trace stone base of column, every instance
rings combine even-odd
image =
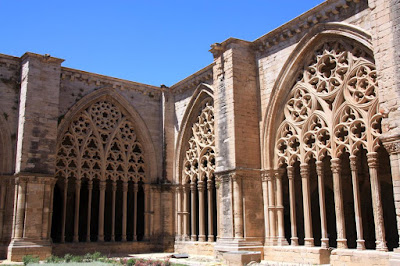
[[[307,265],[311,265],[330,264],[330,259],[331,249],[327,248],[316,247],[296,246],[265,246],[264,249],[264,260],[269,262],[273,262],[282,263],[283,266],[285,263],[292,264]]]
[[[337,249],[346,249],[348,248],[347,243],[347,239],[337,239]]]
[[[245,251],[252,251],[250,252],[256,251],[261,252],[261,260],[263,257],[263,249],[262,238],[249,238],[245,239],[245,238],[241,239],[229,238],[221,238],[217,240],[214,250],[215,250],[215,254],[217,258],[222,258],[224,253],[228,252]]]
[[[365,247],[365,240],[356,240],[357,244],[357,250],[363,250],[367,249]]]
[[[198,241],[203,242],[207,241],[206,240],[206,236],[204,235],[199,235],[198,237]]]
[[[304,243],[306,247],[313,247],[314,245],[314,238],[304,238],[304,242],[306,243]]]
[[[52,254],[52,246],[50,241],[40,240],[17,239],[13,239],[8,247],[7,256],[7,260],[12,261],[22,261],[22,258],[27,255],[37,256],[41,261],[48,257]]]

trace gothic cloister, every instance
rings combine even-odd
[[[344,265],[395,265],[400,263],[399,233],[400,229],[400,59],[399,4],[397,0],[329,0],[252,42],[231,38],[210,46],[214,59],[211,64],[170,87],[158,87],[63,67],[63,59],[28,52],[19,57],[0,54],[0,257],[19,262],[27,254],[37,255],[42,259],[54,254],[81,254],[98,251],[109,254],[120,253],[173,252],[215,256],[223,259],[228,254],[257,253],[261,260],[273,262]]]

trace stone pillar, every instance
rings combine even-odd
[[[117,187],[117,183],[114,179],[112,182],[112,216],[111,233],[111,241],[114,242],[115,240],[115,220],[116,202],[116,197]]]
[[[62,224],[61,239],[61,243],[64,243],[65,241],[65,236],[66,218],[67,203],[68,191],[68,178],[65,178],[64,180],[63,197],[63,209]]]
[[[99,183],[100,196],[99,197],[99,208],[98,227],[98,241],[100,242],[104,242],[104,221],[105,201],[105,197],[106,185],[106,181],[101,180]]]
[[[394,196],[394,203],[396,211],[397,227],[398,234],[400,235],[400,135],[394,138],[382,139],[384,146],[390,155],[391,172],[393,184]],[[400,252],[399,247],[395,251]],[[400,241],[399,244],[400,247]]]
[[[21,81],[20,86],[18,127],[15,168],[15,177],[26,182],[25,191],[26,202],[21,194],[21,200],[17,199],[14,203],[17,216],[14,230],[16,234],[9,244],[7,259],[14,261],[21,260],[23,256],[31,254],[36,255],[43,259],[51,254],[51,241],[48,233],[50,229],[46,219],[49,215],[50,201],[50,195],[45,195],[55,174],[55,158],[57,142],[57,128],[59,113],[59,96],[62,59],[30,53],[26,53],[21,58]],[[23,217],[22,222],[17,219]],[[19,232],[23,228],[24,232]]]
[[[213,242],[214,240],[214,229],[213,231],[214,223],[213,225],[214,217],[213,209],[214,207],[213,188],[213,181],[210,179],[207,180],[207,181],[208,209],[208,242]]]
[[[148,183],[144,184],[144,206],[145,217],[144,222],[144,235],[143,239],[146,240],[150,239],[149,238],[150,228],[150,218],[149,220],[150,209],[149,211],[150,206],[149,202],[150,196],[150,184],[146,184]]]
[[[182,201],[181,188],[179,185],[175,188],[176,202],[176,238],[175,236],[176,241],[180,241],[182,237],[182,211],[181,206],[182,208]]]
[[[206,238],[205,231],[205,215],[204,196],[204,192],[205,186],[204,181],[198,181],[198,185],[199,201],[199,232],[198,241],[204,242]]]
[[[273,171],[272,170],[267,172],[268,178],[267,176],[268,184],[268,203],[270,226],[270,243],[271,245],[275,245],[277,244],[276,223],[276,219],[275,198],[275,188],[274,183],[275,183]]]
[[[358,175],[357,162],[357,158],[354,154],[349,157],[350,161],[350,165],[352,178],[353,193],[354,201],[354,208],[356,225],[357,237],[357,249],[360,250],[364,250],[365,248],[365,241],[363,237],[363,227],[362,220],[361,205],[359,187]]]
[[[325,197],[325,188],[324,173],[323,162],[321,161],[317,161],[316,164],[316,168],[318,179],[318,188],[320,212],[321,228],[321,247],[324,248],[329,248],[329,240],[327,230],[326,212]]]
[[[386,244],[385,235],[385,231],[383,217],[383,212],[381,198],[380,183],[378,177],[378,154],[375,152],[368,152],[367,156],[370,176],[372,201],[374,214],[375,231],[376,245],[376,249],[380,251],[388,251]]]
[[[133,184],[134,200],[134,209],[133,226],[133,241],[137,241],[137,207],[138,209],[137,198],[138,188],[138,184],[137,182]]]
[[[196,183],[192,181],[190,184],[191,198],[191,241],[196,241],[197,239],[196,222],[197,218],[196,197]]]
[[[294,172],[294,167],[289,165],[288,167],[287,165],[287,171],[289,186],[289,192],[290,210],[291,230],[291,245],[294,246],[298,246],[297,228],[296,213],[295,195]]]
[[[302,185],[304,213],[305,239],[304,237],[305,246],[309,247],[314,246],[314,241],[312,229],[311,203],[310,182],[309,165],[305,163],[300,165],[300,172],[302,180]]]
[[[0,182],[0,242],[3,238],[3,230],[4,218],[5,204],[6,188],[6,184],[2,179]]]
[[[87,231],[86,242],[90,242],[91,240],[91,210],[92,198],[93,182],[92,180],[88,180],[88,201],[87,222]]]
[[[128,186],[128,182],[125,180],[123,180],[123,197],[122,216],[122,237],[121,241],[125,242],[126,240],[127,219],[127,198]]]
[[[276,202],[277,217],[278,227],[278,236],[277,241],[278,239],[278,245],[283,246],[281,245],[286,245],[288,244],[285,237],[284,228],[284,211],[283,200],[282,181],[282,177],[283,173],[280,169],[275,171],[276,191],[277,195]]]
[[[183,236],[182,240],[189,240],[189,197],[190,190],[189,185],[189,184],[187,183],[183,185],[183,228]]]
[[[236,173],[232,175],[233,186],[233,190],[234,212],[234,223],[235,235],[235,239],[241,239],[244,237],[243,226],[243,207],[242,186],[242,178]]]
[[[23,238],[24,226],[25,212],[26,198],[27,182],[25,179],[19,178],[16,182],[16,183],[18,187],[18,198],[16,199],[17,205],[18,206],[16,210],[16,220],[14,230],[14,237],[15,239],[19,239]]]
[[[337,248],[343,249],[347,249],[347,243],[345,227],[345,220],[344,213],[343,198],[341,182],[341,162],[339,158],[332,158],[331,161],[331,168],[333,176],[334,197],[335,205],[336,222],[337,234]]]
[[[75,242],[79,242],[79,215],[80,199],[81,181],[80,179],[76,179],[75,182],[75,204],[74,223],[74,232],[73,241]]]
[[[268,176],[265,170],[262,174],[262,183],[263,197],[264,217],[264,224],[265,236],[264,245],[269,245],[270,239],[270,226],[269,215],[268,204],[269,206],[268,199]]]

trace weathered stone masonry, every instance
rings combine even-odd
[[[400,2],[396,0],[329,0],[252,42],[233,38],[211,45],[214,62],[171,87],[157,87],[62,67],[63,60],[46,55],[27,53],[20,58],[0,54],[0,256],[19,261],[24,255],[34,254],[44,258],[52,254],[102,252],[133,252],[174,251],[225,257],[232,251],[258,251],[265,260],[303,263],[343,265],[364,264],[388,265],[400,262],[399,240],[400,226],[400,137],[399,129],[400,77]]]

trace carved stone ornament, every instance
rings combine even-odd
[[[381,133],[381,122],[382,116],[379,112],[377,81],[377,75],[372,57],[365,48],[351,44],[343,40],[334,39],[318,45],[312,55],[305,59],[305,64],[293,86],[284,107],[284,114],[283,119],[279,127],[275,144],[276,167],[278,168],[283,165],[293,165],[296,161],[307,163],[312,158],[321,161],[325,156],[338,157],[345,151],[355,155],[361,147],[372,153],[380,146],[379,137]]]
[[[132,180],[137,183],[140,180],[145,181],[145,163],[142,146],[136,135],[132,121],[115,105],[106,101],[100,101],[93,104],[84,110],[76,117],[71,122],[68,128],[64,133],[58,146],[56,165],[56,177],[67,179],[74,176],[77,179],[86,178],[90,180],[95,179],[104,180],[106,179],[127,181]]]
[[[197,180],[205,181],[206,180],[213,179],[215,168],[215,146],[214,123],[213,100],[210,98],[204,102],[199,114],[191,129],[192,133],[187,144],[187,148],[183,165],[183,175],[182,182],[184,183],[189,182],[194,182]]]

